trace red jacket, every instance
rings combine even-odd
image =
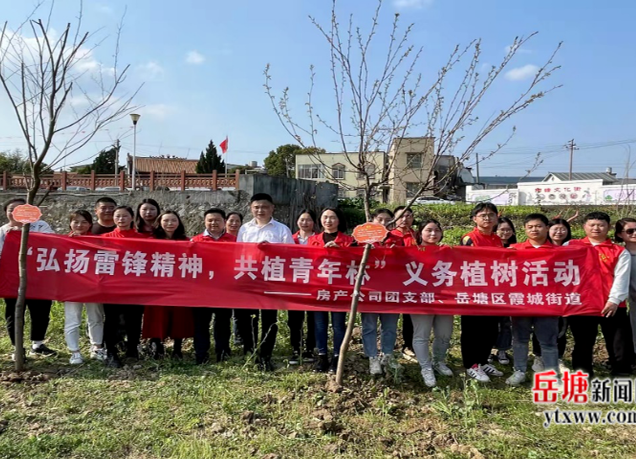
[[[493,233],[489,236],[485,235],[476,228],[474,230],[464,235],[461,239],[460,245],[466,246],[487,247],[498,247],[503,248],[503,244],[501,238],[495,233]]]
[[[341,232],[338,232],[336,238],[333,242],[335,242],[338,246],[343,247],[349,247],[354,243],[354,239],[352,237]],[[323,237],[323,232],[312,236],[308,239],[307,246],[313,246],[324,247],[325,243]]]
[[[236,242],[237,238],[233,235],[229,233],[225,232],[217,239],[207,235],[206,236],[205,232],[195,236],[190,240],[193,242]]]
[[[544,243],[544,244],[539,247],[535,247],[529,240],[525,241],[526,242],[513,244],[508,248],[515,249],[532,249],[536,248],[547,249],[554,249],[555,247],[553,243],[547,239]]]
[[[293,238],[296,244],[300,244],[299,238],[300,232],[300,231],[298,231],[292,235]],[[308,237],[307,239],[309,239]],[[315,233],[314,234],[315,236]]]
[[[149,238],[146,235],[139,233],[134,229],[126,230],[123,231],[117,228],[110,232],[102,234],[101,237],[110,238]]]
[[[409,230],[405,233],[403,233],[398,229],[393,229],[389,234],[396,237],[402,238],[403,242],[403,245],[407,247],[412,246],[418,246],[415,232],[413,230]]]
[[[593,245],[589,238],[586,237],[578,240],[571,240],[568,246],[574,246],[581,245],[593,247],[599,254],[600,268],[600,272],[605,288],[603,297],[608,298],[614,281],[614,272],[620,256],[625,249],[624,247],[614,243],[608,238],[602,243],[595,245]],[[626,301],[619,303],[619,307],[626,307]]]

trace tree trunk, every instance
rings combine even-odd
[[[357,312],[357,308],[359,300],[359,294],[370,253],[372,246],[371,244],[366,244],[356,278],[354,289],[354,294],[352,299],[349,318],[346,332],[340,350],[340,356],[337,369],[336,378],[336,382],[338,385],[342,385],[344,369],[344,364],[346,356],[351,340]]]
[[[19,372],[24,370],[25,363],[24,342],[24,315],[26,298],[27,276],[27,261],[28,241],[30,224],[26,224],[22,226],[19,256],[19,283],[18,294],[15,307],[15,334],[14,338],[15,342],[15,369]]]

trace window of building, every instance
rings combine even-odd
[[[332,166],[332,175],[334,180],[341,180],[345,179],[345,166],[342,164],[336,164]]]
[[[406,196],[407,198],[411,198],[415,196],[417,192],[420,189],[421,185],[419,182],[407,182],[406,184],[405,182],[406,190]]]
[[[414,169],[421,169],[422,167],[422,154],[420,153],[409,153],[406,155],[407,159],[407,168]]]
[[[361,180],[365,179],[365,175],[368,175],[372,180],[374,177],[376,168],[374,164],[367,164],[365,167],[365,173],[358,172],[357,177],[360,181]]]
[[[308,164],[310,165],[298,165],[298,178],[303,179],[320,179],[324,178],[324,175],[322,165]]]

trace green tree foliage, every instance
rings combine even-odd
[[[106,149],[102,150],[94,160],[92,165],[90,169],[95,171],[97,175],[98,174],[113,174],[115,171],[115,164],[119,155],[119,145],[113,145]],[[119,165],[117,168],[117,172],[119,172]]]
[[[30,174],[31,168],[28,160],[21,150],[17,149],[16,150],[10,151],[0,152],[0,173],[5,171],[12,174],[21,175]],[[53,172],[49,166],[43,163],[40,167],[41,174],[50,174]]]
[[[268,175],[273,176],[295,177],[295,155],[303,150],[300,145],[289,144],[279,146],[276,150],[272,150],[264,161],[264,165],[267,171]]]
[[[217,149],[212,140],[211,140],[208,145],[205,151],[201,152],[199,160],[196,167],[196,173],[203,174],[207,174],[211,173],[215,170],[218,172],[225,172],[225,163],[222,159],[220,155],[218,154]]]

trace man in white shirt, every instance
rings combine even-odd
[[[253,354],[255,347],[255,342],[260,342],[258,364],[264,371],[274,371],[274,366],[271,359],[278,329],[277,318],[278,310],[236,309],[240,334],[243,339],[245,355]],[[274,207],[272,197],[265,193],[257,193],[250,198],[250,209],[254,218],[241,227],[238,234],[237,242],[257,243],[275,243],[294,244],[291,230],[285,225],[276,221],[273,217]],[[259,314],[261,318],[261,340],[258,339]]]
[[[52,300],[36,300],[27,298],[25,302],[25,311],[28,307],[31,319],[31,338],[32,342],[31,353],[33,355],[51,356],[57,353],[49,348],[44,344],[45,337],[49,322]],[[17,231],[22,229],[23,224],[15,220],[13,216],[13,210],[17,207],[27,203],[23,198],[14,198],[4,203],[4,210],[9,221],[10,222],[0,227],[0,254],[3,248],[6,236],[11,231]],[[15,312],[16,298],[5,298],[6,309],[5,310],[5,315],[7,330],[13,345],[15,346]],[[55,233],[46,222],[40,220],[30,225],[30,232]],[[2,260],[2,263],[11,262],[10,260]]]

